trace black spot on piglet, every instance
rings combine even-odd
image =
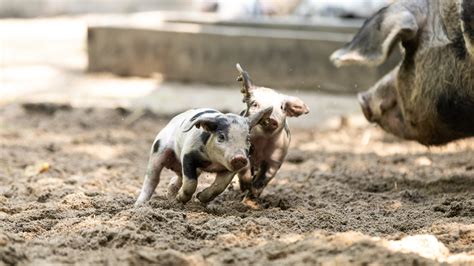
[[[157,140],[153,145],[153,153],[154,153],[158,152],[160,145],[160,140]]]
[[[197,169],[200,168],[204,168],[210,165],[212,163],[211,162],[205,159],[203,155],[197,151],[191,151],[183,156],[183,173],[185,176],[187,178],[196,180],[198,178]]]
[[[205,145],[208,141],[211,135],[209,132],[204,131],[204,132],[201,133],[200,138],[203,144]]]
[[[199,117],[205,114],[216,113],[218,112],[215,110],[205,110],[207,111],[203,111],[196,114],[190,119],[191,122],[195,120]]]

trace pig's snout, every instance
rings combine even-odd
[[[248,164],[248,161],[246,157],[242,155],[238,155],[233,157],[230,163],[234,171],[240,170]]]
[[[364,115],[369,122],[374,122],[373,119],[373,113],[371,109],[370,104],[371,97],[370,93],[366,92],[362,93],[358,93],[357,97],[362,109]]]
[[[263,125],[264,128],[270,131],[273,131],[277,129],[279,125],[277,120],[273,118],[268,118],[264,120],[262,125]]]

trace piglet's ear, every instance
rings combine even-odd
[[[218,126],[217,121],[215,117],[201,117],[191,123],[191,125],[183,132],[186,132],[190,130],[195,126],[197,128],[201,128],[201,126],[203,130],[210,132],[215,132]]]
[[[303,114],[306,114],[310,111],[308,106],[300,99],[296,97],[287,97],[282,107],[287,116],[292,117],[297,117]]]
[[[271,106],[258,112],[248,117],[249,127],[252,128],[258,124],[263,120],[269,118],[273,110],[273,107]]]
[[[413,13],[401,4],[397,2],[387,7],[382,9],[366,21],[362,27],[350,43],[346,44],[343,48],[336,51],[331,55],[330,59],[337,67],[352,64],[360,64],[374,66],[382,64],[390,54],[394,46],[400,41],[407,41],[415,38],[419,29],[417,21]]]

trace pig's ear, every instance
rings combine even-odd
[[[258,112],[248,117],[249,127],[252,128],[258,124],[263,120],[269,118],[273,110],[273,107],[271,106]]]
[[[407,41],[415,38],[419,29],[417,21],[413,13],[401,4],[395,3],[390,6],[382,9],[366,21],[350,43],[347,44],[342,48],[336,51],[330,56],[330,60],[338,67],[353,64],[360,64],[374,66],[382,64],[390,54],[394,46],[400,41]]]
[[[201,117],[191,123],[191,125],[183,132],[186,132],[190,130],[195,126],[197,128],[201,128],[201,126],[203,130],[210,132],[215,132],[218,126],[218,123],[215,117]]]
[[[300,99],[296,97],[288,96],[283,103],[282,106],[283,111],[285,112],[287,116],[292,117],[297,117],[303,114],[307,114],[310,111],[308,106]]]
[[[242,85],[241,92],[244,96],[244,100],[247,99],[249,99],[251,95],[251,91],[255,88],[254,87],[253,83],[248,73],[247,73],[237,62],[236,67],[239,73],[239,76],[237,77],[237,81],[242,82]]]

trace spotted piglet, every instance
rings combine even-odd
[[[286,119],[288,117],[297,117],[303,114],[309,113],[309,108],[299,98],[279,93],[272,89],[263,87],[255,86],[252,82],[248,73],[243,70],[241,66],[237,63],[236,67],[240,74],[238,78],[243,84],[241,91],[244,96],[243,102],[246,103],[246,108],[241,114],[246,117],[254,115],[270,107],[274,107],[270,117],[265,119],[258,125],[251,130],[250,141],[252,146],[250,154],[250,165],[242,170],[238,173],[241,191],[249,191],[247,199],[255,198],[259,196],[268,183],[272,180],[281,166],[287,154],[291,138],[289,128]]]
[[[268,118],[272,111],[272,106],[254,113],[248,117],[244,117],[233,114],[224,114],[212,109],[193,109],[180,114],[173,118],[168,124],[157,136],[152,146],[147,171],[142,189],[135,205],[136,206],[150,199],[159,182],[161,170],[165,167],[175,172],[177,176],[171,182],[168,188],[168,198],[172,199],[176,197],[178,201],[185,203],[189,201],[196,190],[198,177],[201,171],[217,173],[214,182],[196,196],[202,202],[209,202],[224,191],[237,171],[248,165],[249,135],[250,130],[263,119]]]

